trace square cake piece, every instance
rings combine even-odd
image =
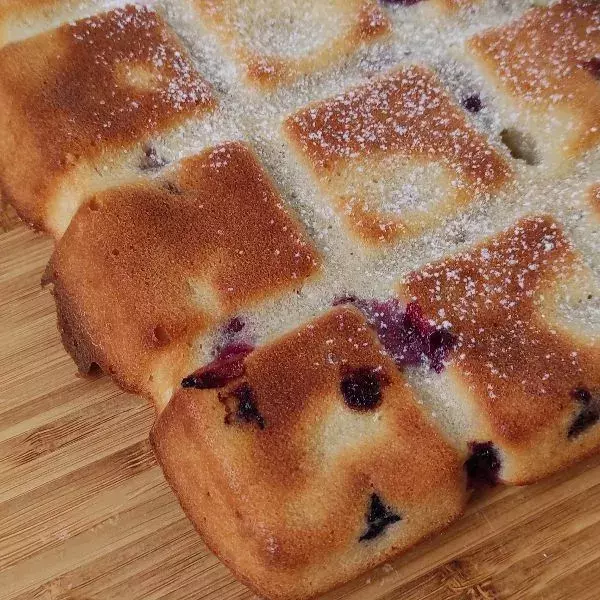
[[[0,131],[0,184],[3,196],[9,198],[24,220],[36,227],[59,236],[64,231],[82,199],[91,193],[115,184],[119,178],[136,176],[136,156],[143,160],[142,145],[153,135],[166,132],[182,124],[185,120],[206,113],[216,105],[208,85],[197,72],[173,33],[158,14],[146,8],[129,6],[72,24],[5,47],[0,52]]]
[[[498,101],[510,118],[515,120],[517,138],[525,139],[521,143],[537,146],[534,162],[542,162],[553,168],[568,164],[569,160],[598,144],[600,137],[600,4],[594,0],[562,0],[549,6],[532,8],[520,19],[507,25],[481,33],[470,40],[469,49],[498,97]]]
[[[262,87],[269,88],[327,68],[355,52],[358,45],[371,43],[389,33],[389,22],[375,0],[331,0],[327,2],[316,0],[192,0],[202,21],[210,29],[216,32],[226,48],[236,61],[242,65],[249,81]]]
[[[318,271],[321,259],[299,223],[286,211],[279,193],[250,150],[238,143],[227,143],[184,160],[152,181],[135,183],[99,193],[82,205],[58,245],[49,265],[46,279],[53,284],[63,341],[82,371],[87,372],[94,363],[113,375],[123,387],[151,398],[160,406],[166,403],[184,376],[197,364],[195,346],[200,336],[225,324],[246,307],[301,286],[305,279]]]
[[[408,277],[404,293],[421,306],[425,316],[451,332],[456,342],[445,370],[442,387],[461,404],[469,422],[462,434],[472,451],[473,476],[519,484],[535,481],[600,448],[600,311],[598,305],[600,286],[554,220],[546,216],[528,218],[463,253],[429,265]]]
[[[350,234],[367,247],[382,247],[404,237],[415,236],[442,223],[444,218],[457,214],[468,205],[498,191],[511,180],[511,169],[486,139],[467,123],[464,113],[450,98],[433,73],[425,68],[415,66],[399,70],[340,96],[308,106],[287,119],[284,126],[286,135],[298,155],[344,220]]]
[[[187,513],[211,549],[246,583],[268,600],[299,600],[312,597],[394,556],[452,521],[461,513],[467,497],[463,461],[424,416],[402,374],[387,355],[361,313],[354,307],[339,307],[249,354],[238,377],[211,389],[183,389],[176,394],[153,428],[151,440],[166,476]]]

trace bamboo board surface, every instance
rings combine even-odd
[[[249,600],[256,597],[234,579],[204,545],[183,514],[155,462],[147,438],[154,412],[145,402],[118,390],[107,378],[81,379],[59,341],[51,295],[39,282],[53,245],[48,239],[28,231],[0,201],[0,599],[13,600]],[[475,498],[462,519],[440,536],[425,542],[403,557],[325,596],[329,600],[496,600],[501,599],[600,600],[600,456],[534,486],[523,488],[499,488]]]

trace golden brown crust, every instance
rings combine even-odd
[[[246,359],[245,375],[222,390],[180,390],[154,426],[151,438],[158,457],[185,510],[208,543],[234,571],[267,598],[288,600],[311,597],[393,556],[450,522],[461,512],[466,496],[461,459],[424,417],[401,374],[385,353],[361,314],[354,308],[339,308],[255,352]],[[374,410],[353,411],[344,401],[340,385],[345,373],[364,368],[378,372],[383,382],[381,403]],[[370,540],[362,540],[372,493],[403,518]],[[250,387],[264,425],[228,418],[229,396],[242,384]]]
[[[470,404],[484,423],[483,432],[469,431],[466,435],[488,435],[507,455],[513,475],[505,475],[508,479],[520,482],[537,479],[592,451],[600,445],[600,428],[591,426],[572,438],[568,434],[581,407],[578,403],[575,390],[586,389],[595,396],[600,390],[600,342],[570,321],[569,302],[588,298],[586,290],[590,277],[583,267],[577,254],[551,217],[526,219],[464,253],[425,267],[408,278],[405,291],[421,305],[428,317],[449,325],[459,341],[447,371],[457,394]]]
[[[600,89],[597,71],[592,62],[600,55],[600,4],[594,0],[562,0],[545,7],[532,8],[520,19],[503,27],[489,30],[473,38],[469,43],[471,50],[499,91],[510,99],[511,103],[529,119],[526,125],[540,136],[549,135],[553,138],[553,152],[568,156],[574,156],[596,145],[600,139],[598,120],[600,113]]]
[[[401,235],[414,235],[446,215],[454,213],[480,195],[496,192],[511,179],[511,169],[484,138],[468,125],[462,112],[451,100],[433,73],[421,67],[414,66],[396,72],[338,97],[311,105],[286,119],[285,130],[291,142],[306,162],[352,231],[364,242],[375,245],[396,240]],[[442,196],[429,210],[411,206],[394,211],[377,206],[377,191],[359,187],[372,178],[384,181],[397,169],[422,169],[431,164],[438,164],[445,180]],[[361,182],[352,189],[347,185],[355,178]]]
[[[0,52],[0,124],[3,133],[0,139],[0,178],[24,218],[38,228],[53,231],[57,229],[55,212],[59,210],[61,188],[78,175],[78,170],[102,169],[110,157],[143,141],[153,134],[167,130],[179,124],[185,119],[211,110],[215,104],[208,85],[196,72],[174,35],[157,14],[145,8],[127,7],[75,23],[5,47]]]
[[[285,210],[278,193],[250,151],[242,144],[228,143],[186,160],[157,180],[125,186],[99,194],[81,207],[57,247],[50,264],[48,279],[53,282],[64,340],[83,371],[94,361],[128,389],[155,397],[162,395],[193,369],[191,345],[201,333],[249,305],[302,285],[303,281],[318,270],[320,258],[300,226]]]
[[[257,50],[269,28],[277,28],[288,19],[286,2],[271,0],[268,4],[261,0],[250,2],[246,0],[195,0],[195,5],[204,23],[217,32],[226,47],[245,68],[250,82],[266,89],[272,88],[327,68],[356,51],[358,45],[371,43],[390,33],[390,24],[384,13],[373,0],[338,0],[325,4],[311,0],[293,8],[297,12],[314,12],[317,20],[322,11],[334,11],[340,21],[347,24],[342,31],[333,34],[313,49],[281,54]],[[264,13],[260,28],[253,29],[242,20],[256,19],[256,15],[261,9]],[[303,36],[302,25],[297,25],[295,33]],[[293,38],[289,37],[289,45],[293,49]]]

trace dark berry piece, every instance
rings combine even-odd
[[[595,396],[586,388],[581,387],[574,390],[571,395],[578,402],[580,409],[577,415],[570,426],[568,432],[568,438],[572,439],[577,437],[585,431],[600,421],[600,397]]]
[[[350,372],[345,375],[341,382],[341,391],[347,405],[354,410],[365,411],[374,409],[381,403],[382,395],[381,389],[383,383],[381,374],[374,369],[362,368]]]
[[[469,458],[465,463],[465,467],[468,479],[469,488],[472,489],[493,486],[497,484],[499,480],[499,474],[502,464],[498,453],[492,442],[472,442],[469,446],[471,454]]]
[[[592,396],[591,392],[587,389],[582,387],[579,387],[572,391],[572,396],[575,400],[581,404],[586,406],[590,404],[592,400]]]
[[[224,401],[229,411],[225,418],[226,424],[231,424],[235,421],[247,423],[256,423],[261,430],[265,428],[265,421],[257,408],[254,391],[247,382],[234,389],[229,396],[235,399],[237,406],[234,411],[230,410],[226,398]]]
[[[479,95],[480,94],[472,94],[462,100],[462,106],[468,111],[472,113],[477,113],[483,108],[483,104]]]
[[[457,341],[456,337],[446,329],[440,328],[431,334],[429,340],[429,350],[427,354],[430,360],[430,366],[436,373],[440,373],[444,370],[445,363],[449,356],[451,351],[455,348]]]
[[[186,388],[205,389],[214,389],[223,387],[232,381],[244,375],[245,371],[244,359],[254,350],[253,346],[243,343],[235,343],[225,347],[220,353],[214,361],[190,375],[182,381],[182,387]]]
[[[583,67],[595,77],[595,78],[600,79],[600,56],[595,56],[590,59],[583,64]]]
[[[156,149],[152,146],[147,146],[144,151],[144,155],[140,163],[140,169],[143,171],[150,171],[159,169],[163,167],[167,164],[167,161],[157,153]]]
[[[239,317],[234,317],[229,321],[225,327],[225,332],[228,334],[233,334],[241,332],[245,326],[245,322]]]
[[[575,438],[594,425],[600,420],[600,413],[597,409],[585,408],[580,411],[570,427],[568,433],[568,437],[571,439]]]
[[[370,499],[370,504],[369,509],[366,515],[366,522],[367,528],[365,532],[359,539],[359,541],[367,541],[375,538],[382,534],[389,526],[402,520],[402,516],[394,512],[382,502],[381,498],[377,494],[372,493]]]
[[[386,301],[358,299],[352,296],[348,296],[334,300],[336,304],[351,303],[362,311],[370,325],[374,328],[382,344],[399,367],[410,366],[417,366],[428,358],[431,369],[439,373],[443,370],[445,362],[456,345],[456,337],[446,329],[438,329],[426,319],[419,304],[415,302],[411,302],[404,307],[398,300],[393,298]]]

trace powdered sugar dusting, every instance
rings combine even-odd
[[[597,5],[586,0],[562,1],[523,16],[531,2],[429,0],[378,4],[367,0],[340,2],[169,0],[146,7],[124,8],[70,24],[71,40],[91,62],[90,72],[109,72],[110,86],[93,80],[86,94],[97,149],[107,150],[112,134],[131,130],[139,117],[150,168],[141,168],[137,149],[124,151],[132,174],[159,180],[179,167],[174,161],[210,147],[208,166],[217,176],[228,172],[232,159],[221,142],[242,139],[257,155],[278,189],[277,211],[297,215],[313,255],[316,277],[304,278],[299,269],[290,273],[294,288],[239,308],[260,346],[329,309],[334,298],[346,294],[396,303],[398,281],[415,271],[420,274],[418,295],[432,327],[452,333],[459,340],[448,371],[424,376],[437,384],[432,413],[462,414],[458,430],[474,432],[474,417],[454,398],[441,402],[440,384],[459,372],[470,394],[481,396],[496,412],[498,429],[503,431],[516,421],[530,422],[528,398],[542,398],[550,407],[542,416],[549,423],[561,410],[572,410],[573,397],[560,386],[579,377],[596,386],[589,361],[595,351],[598,308],[591,277],[600,267],[600,228],[591,188],[598,180],[600,153],[594,148],[595,122],[585,120],[596,101]],[[503,131],[511,126],[532,135],[535,145],[549,147],[536,166],[517,159],[503,145]],[[269,250],[269,259],[285,256],[293,246],[293,260],[308,259],[301,238],[272,219],[269,226],[278,243]],[[216,321],[194,343],[194,363],[206,364],[219,340],[222,323]],[[463,46],[475,37],[485,46],[486,60],[473,64],[465,59]],[[204,278],[191,278],[190,287],[209,304],[216,292]],[[73,17],[88,16],[111,6],[106,2],[77,2],[84,16],[71,7]],[[100,180],[112,181],[113,167],[102,155],[95,165]],[[86,118],[74,115],[66,128],[72,135],[83,128]],[[221,291],[228,298],[240,294],[240,282],[228,281]],[[235,247],[232,268],[248,259],[249,248]],[[226,239],[231,223],[215,225],[215,238]],[[522,410],[505,401],[527,390]],[[412,383],[421,372],[412,362],[404,369]],[[65,14],[57,12],[38,29],[49,29]],[[520,222],[523,216],[549,212],[553,217]],[[590,133],[588,147],[577,146],[586,130]],[[577,255],[567,238],[572,238],[583,255]],[[70,152],[66,162],[77,161],[78,153]],[[196,207],[201,221],[207,206]],[[581,15],[592,15],[581,28]],[[241,209],[239,224],[248,216]]]

